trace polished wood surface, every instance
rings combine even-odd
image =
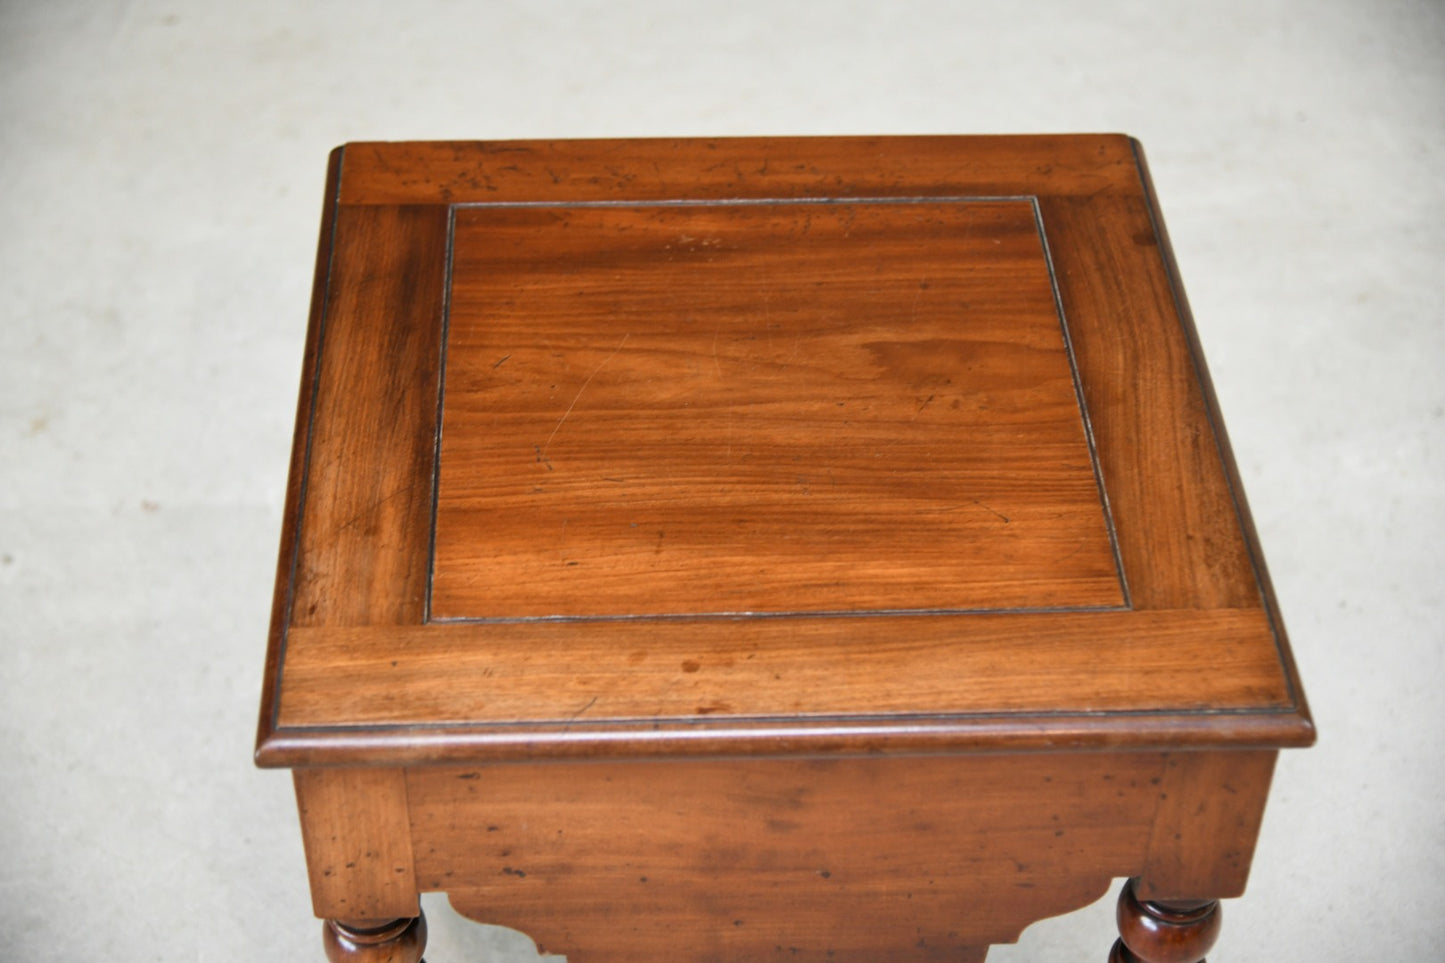
[[[294,779],[315,914],[320,918],[384,920],[413,917],[420,914],[403,771],[394,769],[328,768],[295,770]]]
[[[422,956],[426,943],[427,930],[424,916],[419,915],[413,918],[388,921],[361,920],[357,921],[327,920],[323,923],[323,943],[329,963],[423,963]]]
[[[791,959],[802,961],[956,960],[992,943],[1012,942],[1029,922],[1088,905],[1145,857],[1164,753],[845,759],[658,762],[607,765],[584,763],[526,767],[421,767],[407,772],[420,886],[445,891],[460,912],[525,931],[544,951],[598,963]]]
[[[1224,753],[1198,752],[1172,754],[1165,770],[1155,814],[1154,833],[1168,844],[1153,847],[1134,884],[1143,898],[1150,900],[1175,900],[1207,895],[1211,897],[1234,897],[1243,895],[1264,808],[1257,801],[1267,798],[1278,753],[1256,750]]]
[[[292,630],[296,645],[289,668],[290,699],[281,718],[284,725],[323,725],[338,708],[356,723],[414,724],[432,720],[519,722],[583,732],[594,718],[705,719],[789,717],[822,739],[851,712],[861,727],[872,717],[912,713],[1049,712],[1065,706],[1078,712],[1192,710],[1218,702],[1250,700],[1284,710],[1290,695],[1275,660],[1252,644],[1268,626],[1260,611],[1106,613],[1083,620],[1072,614],[966,616],[967,637],[959,639],[959,619],[918,616],[812,620],[766,619],[604,622],[583,636],[570,624],[435,625],[405,629]],[[1193,689],[1170,688],[1181,671],[1197,673]],[[646,752],[645,737],[636,736],[632,746]]]
[[[325,314],[320,324],[326,335],[310,400],[305,483],[308,496],[298,537],[289,617],[295,626],[401,624],[424,619],[425,572],[410,563],[427,549],[431,512],[430,483],[435,437],[435,404],[412,404],[419,391],[435,396],[442,321],[441,311],[423,312],[444,295],[447,212],[440,208],[341,207],[336,210]]]
[[[1032,202],[1008,201],[772,203],[581,207],[460,208],[455,217],[431,605],[431,619],[1123,607],[1125,601]]]
[[[1153,887],[1177,901],[1187,893],[1238,896],[1247,874],[1274,752],[1056,753],[892,757],[417,767],[406,772],[418,886],[445,892],[464,915],[521,929],[549,951],[591,961],[666,961],[679,958],[723,961],[773,958],[779,946],[803,960],[957,959],[991,943],[1013,942],[1027,924],[1098,900],[1113,878],[1163,868]],[[1189,853],[1188,873],[1167,872],[1179,844]],[[1193,829],[1182,811],[1184,799],[1193,811],[1218,816]],[[1169,932],[1191,947],[1200,941],[1177,927]]]
[[[346,174],[336,195],[341,204],[394,206],[522,201],[705,200],[750,197],[1008,196],[1050,194],[1090,197],[1140,193],[1139,171],[1133,141],[1120,135],[985,136],[652,139],[503,142],[359,143],[347,145]]]
[[[1016,748],[1031,745],[1307,745],[1314,733],[1272,601],[1134,143],[1125,137],[1056,137],[353,145],[339,151],[313,322],[258,753],[263,765],[378,763],[599,753],[664,755],[729,744],[737,752]]]
[[[1244,892],[1278,748],[1310,744],[1314,732],[1138,145],[1123,136],[752,139],[347,145],[332,154],[256,748],[260,765],[293,767],[313,899],[333,961],[416,963],[425,940],[418,893],[441,889],[466,916],[513,926],[575,961],[982,960],[1034,921],[1090,903],[1126,875],[1116,961],[1196,963],[1218,930],[1215,900]]]
[[[1217,941],[1222,923],[1222,913],[1218,901],[1210,900],[1165,903],[1140,900],[1136,891],[1136,882],[1130,879],[1121,892],[1117,908],[1117,920],[1121,936],[1110,955],[1110,963],[1205,963],[1204,957]]]

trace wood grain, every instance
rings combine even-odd
[[[328,952],[345,960],[420,956],[419,890],[446,890],[463,914],[515,927],[580,961],[944,959],[974,963],[1033,921],[1098,899],[1114,876],[1133,876],[1143,899],[1207,901],[1243,890],[1277,749],[1315,738],[1138,144],[1117,135],[354,144],[333,153],[306,352],[257,751],[260,764],[293,766],[316,913],[330,918]],[[1135,912],[1126,933],[1154,925]]]
[[[590,623],[584,636],[575,623],[465,624],[399,628],[297,629],[281,723],[293,727],[323,725],[338,714],[362,724],[440,722],[581,724],[631,720],[662,724],[710,719],[896,716],[900,730],[927,724],[926,717],[955,713],[1022,713],[1287,708],[1288,694],[1278,665],[1254,644],[1265,618],[1259,610],[1226,610],[1209,613],[1175,612],[815,619],[628,620]]]
[[[1128,875],[1141,861],[1163,758],[1156,753],[858,760],[769,760],[411,769],[408,773],[419,886],[447,891],[460,912],[524,931],[545,950],[592,963],[763,960],[956,960],[989,943],[1013,942],[1025,925],[1102,897],[1114,875]]]
[[[423,617],[432,494],[431,488],[445,267],[446,211],[433,207],[342,207],[338,210],[318,373],[310,421],[303,515],[300,521],[292,625],[361,625],[389,621],[419,621]]]
[[[1121,135],[1034,135],[1026,136],[969,136],[659,139],[422,143],[360,143],[347,145],[341,203],[385,205],[479,203],[506,201],[566,201],[746,198],[750,197],[1076,194],[1083,196],[1138,192],[1138,179],[1131,139]]]
[[[317,765],[606,754],[973,751],[1067,746],[1276,746],[1309,744],[1315,735],[1246,515],[1161,226],[1133,142],[1113,136],[1031,138],[869,138],[347,146],[324,239],[325,295],[318,294],[292,481],[283,564],[257,754],[263,765]],[[444,304],[453,298],[445,387],[442,382]],[[1045,244],[1060,302],[1050,303]]]
[[[298,531],[304,488],[316,370],[326,309],[326,297],[331,260],[343,148],[335,148],[329,157],[318,247],[313,273],[313,288],[303,357],[282,524],[257,734],[258,754],[273,729],[279,706],[280,675],[284,658],[286,634],[290,623]]]
[[[1259,750],[1240,752],[1182,752],[1169,755],[1160,787],[1160,804],[1151,834],[1150,855],[1138,882],[1139,895],[1146,900],[1236,897],[1244,893],[1277,755],[1274,751]]]
[[[1033,204],[1017,201],[467,208],[456,214],[432,603],[432,618],[1123,606],[1124,600]]]
[[[1040,200],[1047,232],[1068,242],[1053,244],[1061,295],[1077,336],[1074,340],[1086,404],[1092,418],[1099,459],[1107,486],[1134,608],[1235,607],[1260,604],[1260,595],[1185,331],[1175,313],[1173,295],[1144,197],[1048,198]]]
[[[404,773],[398,769],[297,769],[294,778],[315,914],[326,919],[383,921],[420,916],[413,859]]]
[[[1142,145],[1135,141],[1133,145],[1141,181],[1155,234],[1174,297],[1175,308],[1191,349],[1196,374],[1225,474],[1235,511],[1251,562],[1252,571],[1271,619],[1271,624],[1286,677],[1291,683],[1292,697],[1302,717],[1309,718],[1310,712],[1305,692],[1298,685],[1298,673],[1260,542],[1214,389],[1207,362],[1160,207]]]

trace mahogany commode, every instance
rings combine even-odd
[[[1123,876],[1116,961],[1195,963],[1218,933],[1217,899],[1243,892],[1277,751],[1315,737],[1137,144],[1125,136],[1054,136],[351,144],[332,153],[256,753],[260,765],[293,768],[315,907],[332,961],[416,963],[426,940],[418,893],[444,890],[462,914],[516,928],[576,962],[978,960],[1034,921],[1089,904]]]

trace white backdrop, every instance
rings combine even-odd
[[[348,139],[476,138],[765,134],[1125,131],[1143,140],[1322,737],[1318,748],[1282,758],[1247,898],[1229,903],[1215,963],[1441,959],[1445,886],[1442,541],[1445,531],[1445,327],[1440,264],[1445,258],[1445,5],[1429,0],[1028,3],[678,2],[0,2],[0,665],[0,959],[320,961],[288,777],[249,765],[273,566],[327,150]],[[1037,925],[990,961],[1102,961],[1112,938],[1112,896],[1081,914]],[[460,924],[430,897],[433,963],[461,963],[496,942],[506,963],[536,958],[526,938]]]

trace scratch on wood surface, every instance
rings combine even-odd
[[[597,374],[620,352],[630,337],[630,333],[624,335],[622,340],[614,351],[595,368],[581,386],[568,407],[564,412],[545,442],[538,449],[539,460],[546,461],[545,454],[550,444],[577,404],[581,397]]]
[[[597,702],[599,697],[595,696],[569,717],[569,724],[577,719],[584,714]]]
[[[384,151],[379,147],[375,147],[372,152],[374,161],[385,171],[389,174],[396,176],[397,172],[386,160]]]
[[[984,509],[1003,521],[1006,524],[1010,522],[1009,517],[1001,513],[979,500],[975,499],[973,503]]]
[[[379,512],[382,507],[399,496],[409,493],[412,489],[412,484],[408,482],[403,484],[381,497],[370,501],[347,518],[343,523],[336,527],[334,534],[338,535],[356,526],[366,519],[373,517],[373,513]]]

